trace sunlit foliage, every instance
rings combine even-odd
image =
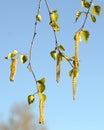
[[[49,24],[53,32],[55,41],[55,48],[49,53],[56,63],[56,82],[58,83],[60,82],[61,72],[61,64],[64,59],[68,64],[70,67],[69,73],[69,77],[71,77],[72,81],[73,100],[77,99],[76,98],[77,76],[78,78],[79,74],[79,67],[80,60],[79,62],[79,57],[78,52],[79,54],[79,48],[80,42],[85,41],[83,42],[88,43],[88,40],[90,36],[90,34],[89,30],[86,30],[85,27],[86,22],[88,18],[94,23],[96,23],[96,16],[99,16],[101,11],[101,6],[93,4],[94,0],[90,0],[90,2],[86,0],[83,0],[81,1],[82,11],[81,10],[76,12],[75,19],[76,23],[79,20],[80,16],[84,15],[83,19],[83,23],[79,29],[75,31],[75,34],[73,39],[75,46],[75,54],[74,52],[73,56],[67,56],[65,53],[65,49],[64,45],[60,45],[58,41],[57,33],[59,33],[60,29],[61,29],[59,24],[58,23],[59,17],[59,13],[57,9],[50,9],[49,5],[47,0],[45,0],[45,2],[49,15]],[[21,63],[24,64],[27,62],[28,62],[27,68],[32,75],[35,81],[37,90],[38,91],[34,92],[27,97],[28,104],[30,105],[36,101],[36,95],[40,96],[39,97],[39,107],[40,117],[39,122],[40,124],[44,124],[45,120],[44,115],[44,110],[46,98],[46,96],[44,93],[44,92],[46,88],[45,84],[46,82],[46,78],[40,78],[38,81],[37,79],[32,66],[32,57],[33,47],[35,39],[37,32],[37,24],[41,22],[42,22],[41,10],[41,4],[43,1],[44,0],[39,0],[38,8],[37,9],[37,13],[35,16],[35,22],[34,31],[30,46],[29,51],[25,54],[23,54],[15,50],[7,55],[5,58],[6,59],[11,59],[12,63],[11,64],[10,70],[11,72],[10,77],[10,81],[14,81],[14,78],[16,73],[17,63],[18,59],[20,59]],[[18,56],[19,54],[19,58]]]

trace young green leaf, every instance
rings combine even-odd
[[[95,24],[96,20],[96,17],[94,15],[90,14],[90,17],[93,23],[94,22]]]
[[[54,32],[58,32],[60,27],[58,23],[56,22],[50,22],[51,27],[53,28]]]
[[[57,22],[59,15],[58,15],[56,10],[55,10],[51,12],[50,20],[50,24],[54,31],[54,32],[58,32],[60,27],[58,23]]]
[[[38,93],[42,93],[45,89],[45,83],[46,79],[44,78],[41,79],[37,81],[38,85]]]
[[[18,53],[17,49],[16,51],[15,49],[13,52],[8,54],[5,58],[5,59],[9,59],[16,56]]]
[[[59,47],[58,45],[59,50],[65,51],[65,50],[64,46],[60,45]]]
[[[46,99],[46,95],[41,93],[39,93],[40,101],[41,99],[42,103],[45,103]]]
[[[54,32],[58,32],[60,27],[58,23],[55,22],[54,26],[53,27]]]
[[[94,6],[92,9],[92,13],[95,15],[100,15],[101,7],[98,5]]]
[[[11,57],[13,57],[17,55],[19,53],[17,52],[19,51],[15,50],[11,53]]]
[[[26,63],[28,59],[28,56],[21,54],[20,56],[20,60],[22,64]]]
[[[76,23],[79,18],[82,12],[78,11],[76,13]]]
[[[71,60],[75,60],[75,56],[73,56],[69,58],[73,59]]]
[[[88,39],[90,35],[88,31],[86,30],[82,30],[80,33],[84,41],[84,42],[88,42]]]
[[[79,37],[79,42],[83,41],[82,40],[80,34]],[[76,40],[76,33],[74,36],[74,40]]]
[[[72,68],[69,72],[69,75],[72,79],[73,75],[73,70]]]
[[[39,84],[38,87],[38,93],[40,93],[44,92],[45,88],[45,85],[43,84]]]
[[[82,7],[85,8],[89,8],[90,7],[90,3],[83,0],[82,3]]]
[[[45,84],[46,80],[45,78],[41,78],[41,79],[37,81],[37,83],[44,84]]]
[[[29,95],[28,98],[28,104],[32,104],[34,102],[35,98],[35,96],[33,95]]]
[[[42,18],[40,14],[39,14],[37,15],[36,16],[36,20],[40,22],[42,21]]]
[[[58,15],[57,13],[52,12],[50,19],[51,22],[56,22],[57,21],[59,16]]]
[[[50,52],[51,57],[55,60],[57,57],[57,52],[54,50]]]
[[[57,13],[59,11],[57,10],[53,10],[52,13]]]

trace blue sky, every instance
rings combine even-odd
[[[68,73],[71,68],[68,64],[63,61],[61,68],[61,81],[57,84],[55,81],[55,70],[56,64],[54,60],[50,57],[50,53],[54,48],[55,43],[54,38],[53,32],[49,25],[49,18],[47,9],[45,4],[43,0],[41,10],[42,22],[38,24],[37,33],[35,44],[33,48],[33,56],[32,60],[33,68],[35,72],[37,79],[44,77],[46,77],[46,90],[47,100],[45,106],[45,116],[46,124],[49,130],[61,130],[65,129],[78,130],[103,130],[104,128],[104,85],[104,60],[103,55],[104,49],[103,40],[104,8],[104,3],[102,3],[102,0],[94,0],[94,4],[101,5],[102,9],[100,17],[95,17],[98,19],[94,25],[88,17],[85,29],[90,31],[90,37],[87,45],[82,41],[79,48],[80,68],[80,73],[77,82],[77,97],[76,101],[73,101],[72,96],[72,82],[68,75]],[[30,45],[33,33],[34,27],[35,17],[37,10],[37,0],[24,1],[26,0],[19,1],[8,0],[2,0],[0,6],[0,63],[0,82],[1,80],[0,87],[0,113],[6,120],[9,116],[10,110],[13,104],[21,102],[27,102],[27,96],[33,93],[35,88],[35,83],[31,73],[28,72],[27,68],[27,64],[23,65],[19,62],[18,65],[16,77],[14,82],[12,84],[9,80],[10,71],[9,68],[10,64],[10,60],[5,60],[4,57],[10,52],[14,50],[18,50],[19,52],[24,53],[28,52]],[[66,49],[65,53],[70,56],[74,56],[74,45],[73,36],[76,31],[80,28],[83,22],[84,16],[81,17],[76,24],[75,21],[75,13],[79,10],[83,11],[80,1],[71,1],[66,0],[66,2],[62,1],[58,2],[55,0],[48,0],[51,10],[57,9],[59,14],[59,23],[61,27],[57,35],[58,40],[60,44],[64,45]],[[37,118],[39,114],[38,109],[38,102],[36,102],[30,107],[37,116]]]

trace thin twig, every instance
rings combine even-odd
[[[47,0],[45,0],[46,5],[49,13],[50,16],[51,14],[51,13]]]
[[[53,29],[55,41],[55,49],[56,49],[60,52],[59,48],[58,47],[58,40],[56,34],[56,33]],[[47,0],[45,0],[46,6],[48,10],[49,16],[51,16],[51,13]]]
[[[34,40],[37,33],[37,24],[38,22],[36,18],[35,24],[34,31],[31,43],[29,53],[29,62],[27,68],[30,69],[31,69],[32,74],[35,80],[37,86],[37,82],[35,74],[33,70],[31,62],[32,58],[32,49],[34,44]],[[37,16],[40,12],[40,11],[42,0],[40,0],[39,3],[37,14]]]
[[[86,23],[88,16],[88,15],[90,11],[91,6],[93,2],[93,0],[90,1],[90,6],[87,11],[86,14],[84,21],[82,25],[78,31],[76,32],[80,32],[84,27]]]
[[[54,30],[55,29],[53,29],[55,41],[55,50],[56,50],[60,53],[61,53],[58,46],[59,46],[58,43],[58,41],[56,33]],[[45,0],[46,6],[48,10],[49,16],[51,16],[51,13],[47,0]],[[74,66],[72,64],[69,60],[68,62],[71,66],[72,67]]]
[[[55,49],[56,49],[60,52],[59,48],[58,47],[58,41],[55,31],[53,29],[55,40]]]

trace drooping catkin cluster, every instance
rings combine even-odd
[[[39,122],[40,124],[44,124],[45,120],[44,119],[44,102],[40,100],[39,107],[40,113],[40,117]]]
[[[12,58],[12,62],[10,68],[11,71],[10,76],[10,81],[14,81],[15,73],[16,75],[17,65],[17,58]]]
[[[57,58],[56,73],[56,81],[59,82],[60,80],[60,70],[62,58],[62,54],[60,53],[58,53]]]
[[[76,33],[75,37],[76,35],[75,39],[75,57],[74,61],[73,74],[73,79],[72,83],[73,91],[73,100],[77,99],[76,98],[76,90],[77,78],[79,67],[78,55],[79,45],[80,40],[79,33],[80,32],[76,32]]]

